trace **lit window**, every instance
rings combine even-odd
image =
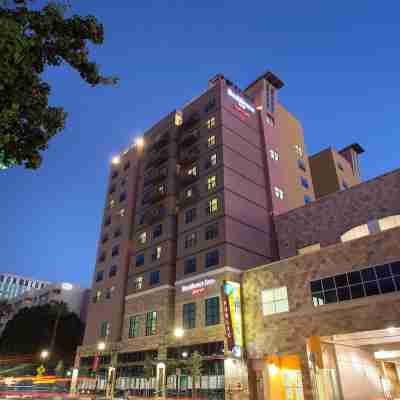
[[[214,146],[216,143],[216,136],[214,135],[210,136],[209,136],[207,140],[207,146],[210,147]]]
[[[294,144],[294,148],[296,153],[299,158],[302,158],[303,156],[303,149],[301,145],[296,144],[295,146]]]
[[[215,166],[217,163],[217,154],[215,153],[211,155],[210,158],[210,162],[211,166]]]
[[[139,244],[145,244],[147,240],[147,233],[145,232],[141,232],[143,233],[139,234],[138,240]]]
[[[269,115],[267,114],[266,116],[266,120],[267,124],[271,126],[275,126],[275,122],[273,118]]]
[[[100,336],[101,338],[105,338],[109,336],[110,330],[110,325],[107,321],[103,321],[101,324],[100,329]]]
[[[216,122],[215,117],[213,117],[208,120],[207,121],[207,125],[208,129],[211,129],[215,127]]]
[[[400,215],[394,215],[396,216],[391,216],[383,218],[378,220],[379,229],[382,231],[398,227],[400,227]]]
[[[185,237],[185,248],[195,247],[194,246],[196,245],[197,241],[197,233],[195,232],[193,232],[191,233]]]
[[[191,198],[193,194],[193,190],[194,189],[190,188],[186,190],[185,191],[185,198]]]
[[[152,260],[155,261],[160,259],[161,258],[162,248],[161,246],[157,246],[154,250],[154,251],[152,255]]]
[[[150,282],[149,282],[151,286],[152,286],[156,285],[160,283],[160,271],[153,271],[151,272],[150,273]]]
[[[105,298],[107,299],[111,299],[113,293],[115,288],[114,287],[114,286],[111,287],[106,289],[106,291]]]
[[[198,172],[197,166],[194,166],[187,171],[187,175],[193,176],[197,176]]]
[[[93,303],[96,303],[100,301],[101,299],[101,290],[97,290],[94,297],[93,298]]]
[[[138,337],[139,335],[140,321],[139,316],[134,316],[129,318],[129,322],[128,337],[131,338]]]
[[[277,161],[279,160],[279,153],[274,150],[271,149],[270,152],[270,156],[272,160]]]
[[[158,193],[163,194],[165,194],[166,190],[166,185],[164,184],[160,184],[162,185],[158,185],[157,189]]]
[[[157,313],[158,312],[153,311],[146,313],[146,328],[145,332],[146,336],[156,335],[156,331]]]
[[[283,190],[278,187],[275,186],[274,189],[275,196],[280,199],[283,200],[284,196],[284,194]]]
[[[212,175],[207,178],[207,184],[208,190],[210,190],[214,189],[217,185],[217,179],[216,175]]]
[[[283,286],[278,288],[268,289],[262,291],[262,301],[263,315],[265,316],[289,311],[289,304],[288,299],[287,288]]]
[[[308,180],[304,177],[302,177],[304,176],[300,177],[300,181],[302,186],[306,189],[310,188],[309,187],[309,183]]]
[[[123,208],[124,209],[120,209],[119,213],[118,213],[120,217],[123,217],[125,214],[125,209]]]
[[[214,198],[208,201],[207,212],[210,215],[217,212],[219,209],[219,200],[218,198]]]
[[[136,267],[138,267],[144,265],[145,259],[145,258],[144,254],[140,254],[136,256],[136,264],[135,262]]]
[[[142,289],[144,280],[143,276],[140,276],[135,278],[135,289]]]

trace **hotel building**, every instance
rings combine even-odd
[[[220,74],[210,80],[207,90],[180,109],[173,111],[147,131],[136,143],[113,159],[108,185],[84,341],[77,354],[76,365],[83,377],[96,366],[101,389],[107,369],[115,369],[117,386],[139,394],[146,383],[143,376],[145,364],[150,362],[156,371],[150,385],[155,392],[191,391],[191,378],[169,369],[169,362],[188,359],[195,350],[203,356],[202,378],[198,390],[200,394],[227,397],[232,394],[243,398],[276,399],[274,389],[287,399],[312,398],[315,394],[302,374],[307,362],[307,347],[289,348],[275,344],[281,337],[275,327],[269,328],[261,299],[270,299],[263,291],[282,287],[290,302],[279,312],[286,324],[306,294],[297,301],[285,280],[297,282],[306,292],[310,279],[318,278],[318,270],[297,269],[297,260],[316,257],[334,246],[351,246],[353,242],[340,244],[341,235],[351,238],[358,233],[348,232],[355,221],[369,234],[386,235],[380,227],[383,218],[397,215],[398,174],[394,174],[394,186],[383,203],[374,202],[376,209],[366,201],[369,191],[378,192],[373,183],[361,183],[358,157],[364,150],[356,143],[338,151],[330,148],[310,157],[306,152],[301,124],[279,101],[278,95],[284,84],[276,75],[268,71],[243,90]],[[287,354],[300,369],[296,373],[296,387],[291,381],[286,392],[284,378],[275,386],[267,372],[272,361]],[[358,198],[354,211],[359,219],[348,216],[354,209],[347,206]],[[290,342],[296,332],[291,329],[282,341]],[[332,307],[322,298],[321,311]],[[319,331],[313,331],[304,340],[319,336]],[[312,311],[320,315],[320,308],[311,304]],[[344,253],[348,259],[352,253],[348,248]],[[293,262],[295,270],[287,272]],[[338,261],[341,269],[347,265]],[[229,308],[233,299],[235,307]]]

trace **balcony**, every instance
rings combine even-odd
[[[178,202],[178,205],[182,207],[184,207],[195,202],[199,199],[199,192],[197,187],[192,187],[192,188],[184,190]],[[191,190],[191,194],[189,196],[187,192],[190,190]]]
[[[167,178],[168,174],[166,170],[164,171],[155,171],[155,172],[150,174],[146,177],[144,179],[144,186],[146,186],[150,184],[158,183]]]
[[[196,161],[198,158],[200,154],[200,151],[198,147],[196,146],[187,151],[183,152],[182,151],[179,157],[179,163],[183,166],[190,164]]]
[[[180,175],[179,178],[179,183],[182,188],[187,186],[195,182],[198,178],[198,176],[196,175],[191,174],[189,175],[186,170],[185,172]]]
[[[150,225],[162,219],[166,216],[166,211],[165,207],[161,206],[160,206],[146,212],[144,216],[144,223],[148,225]]]
[[[200,121],[201,119],[199,114],[195,112],[196,113],[191,114],[187,120],[185,121],[181,127],[182,131],[185,131],[191,129],[197,125]]]
[[[147,169],[154,166],[162,163],[168,160],[169,156],[169,154],[167,150],[165,150],[155,153],[156,154],[149,153],[149,154],[145,169],[146,168]]]
[[[154,143],[153,144],[149,150],[150,151],[159,151],[164,147],[170,143],[170,133],[168,132],[166,132]]]
[[[190,130],[192,131],[182,133],[181,137],[180,138],[180,143],[179,141],[180,147],[181,147],[185,148],[190,146],[197,142],[200,137],[200,131],[197,129],[193,129],[195,130]]]

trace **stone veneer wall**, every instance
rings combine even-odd
[[[331,246],[315,253],[298,256],[244,272],[242,285],[243,291],[245,337],[249,358],[259,359],[276,352],[286,354],[305,353],[306,339],[311,336],[326,336],[386,328],[391,325],[397,327],[400,320],[400,292],[368,297],[335,304],[330,304],[318,307],[313,307],[309,284],[311,280],[386,262],[400,260],[400,227],[356,240]],[[261,299],[261,290],[276,287],[287,286],[290,312],[263,317]]]
[[[286,258],[297,254],[297,249],[316,243],[320,243],[322,247],[340,242],[340,236],[353,227],[364,224],[373,219],[400,214],[400,171],[399,169],[346,190],[323,197],[316,201],[302,207],[274,217],[279,244],[280,259]]]

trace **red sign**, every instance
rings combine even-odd
[[[195,289],[192,290],[192,295],[196,295],[201,293],[205,291],[205,290],[204,286],[203,288],[199,288]]]

